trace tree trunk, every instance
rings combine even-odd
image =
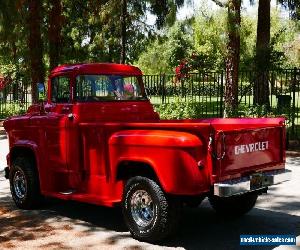
[[[254,104],[259,105],[266,105],[268,108],[270,104],[269,101],[269,91],[268,76],[268,72],[270,65],[270,0],[259,0],[258,13],[257,33],[256,50],[256,73],[254,85]]]
[[[239,78],[238,75],[239,71],[240,51],[240,35],[241,17],[240,13],[241,5],[241,0],[228,0],[228,41],[227,48],[226,69],[225,99],[225,104],[224,117],[231,117],[235,116],[237,111],[238,105],[238,82]]]
[[[51,70],[57,66],[59,64],[60,60],[60,56],[62,37],[61,38],[62,20],[62,11],[61,0],[52,0],[51,3],[49,14],[49,28],[48,32],[49,46],[49,50],[50,70]]]
[[[126,22],[127,16],[127,0],[122,0],[121,3],[122,12],[121,15],[121,54],[120,63],[124,64],[126,61],[126,51],[127,33],[127,26]]]
[[[37,102],[37,83],[44,81],[44,75],[43,52],[43,45],[41,37],[41,26],[40,28],[41,22],[41,0],[28,0],[28,12],[29,10],[28,19],[28,26],[29,30],[28,43],[31,71],[31,76],[32,98],[32,102],[35,103]]]

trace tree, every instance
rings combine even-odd
[[[28,18],[27,22],[29,34],[28,37],[28,45],[29,51],[30,65],[32,93],[32,101],[33,103],[37,102],[37,83],[44,82],[45,77],[43,57],[43,44],[41,32],[42,15],[41,10],[41,0],[28,0]]]
[[[57,66],[60,62],[61,51],[62,41],[62,33],[61,35],[63,18],[62,13],[62,7],[61,0],[53,0],[49,2],[48,18],[49,20],[48,36],[49,50],[49,58],[50,70]]]
[[[121,36],[121,54],[120,63],[122,63],[124,64],[126,60],[126,51],[127,33],[126,27],[127,11],[127,0],[121,0]]]
[[[224,101],[225,107],[224,113],[224,117],[228,117],[235,116],[237,111],[238,105],[238,89],[239,71],[240,49],[240,39],[241,17],[240,11],[241,7],[241,0],[229,0],[228,3],[228,42],[227,47],[226,70],[226,84]]]
[[[254,104],[259,105],[264,105],[268,108],[270,106],[269,99],[269,90],[268,75],[268,71],[270,67],[271,50],[270,43],[270,27],[271,23],[270,12],[271,11],[270,0],[259,0],[258,5],[258,13],[257,30],[256,53],[256,67],[257,75],[254,84]],[[280,0],[279,2],[291,10],[292,17],[297,18],[299,17],[300,4],[300,0]],[[253,3],[253,0],[249,1]]]
[[[228,38],[227,47],[227,55],[225,60],[226,68],[226,74],[225,93],[224,100],[225,106],[224,113],[224,117],[230,117],[235,116],[237,111],[238,105],[238,81],[240,53],[240,41],[241,19],[241,0],[228,0],[226,4],[218,0],[212,0],[219,6],[227,8],[227,34]]]
[[[256,46],[256,52],[255,63],[256,75],[254,83],[254,99],[253,101],[254,105],[260,105],[258,106],[265,105],[268,109],[270,105],[269,100],[269,94],[268,71],[270,67],[270,53],[271,55],[270,46],[270,0],[259,0],[258,9],[257,33]]]
[[[299,20],[300,16],[300,1],[298,0],[279,0],[279,3],[284,7],[290,11],[290,16],[292,19]]]
[[[28,52],[27,40],[28,32],[24,27],[24,23],[26,23],[26,13],[27,11],[21,1],[17,0],[13,0],[11,1],[0,1],[0,69],[0,73],[8,79],[10,79],[9,84],[14,84],[14,93],[13,97],[17,98],[18,93],[15,87],[19,81],[23,81],[25,83],[29,82],[29,73],[28,59],[27,61],[29,50]]]
[[[121,53],[120,62],[125,64],[126,58],[127,34],[128,16],[133,15],[137,17],[133,22],[138,20],[146,15],[148,11],[157,17],[156,21],[156,25],[159,29],[165,25],[166,23],[171,24],[175,22],[177,8],[183,5],[184,0],[171,0],[167,1],[155,0],[145,0],[141,1],[133,0],[121,0],[121,16],[120,20],[121,28]]]
[[[216,11],[211,10],[202,6],[192,25],[193,29],[194,50],[194,54],[196,54],[199,59],[194,63],[198,65],[197,70],[223,70],[225,67],[226,52],[227,38],[226,24],[227,22],[227,13],[224,8]]]
[[[167,33],[153,41],[149,45],[145,51],[140,54],[139,59],[136,64],[140,66],[143,71],[148,74],[167,73],[173,73],[175,68],[179,64],[181,60],[186,58],[190,56],[192,48],[192,35],[188,33],[190,28],[185,21],[176,21],[173,26],[168,29]]]

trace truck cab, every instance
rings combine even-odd
[[[178,215],[182,204],[199,204],[205,197],[209,197],[212,206],[220,213],[240,215],[249,211],[255,204],[258,195],[267,191],[268,186],[281,183],[289,179],[289,171],[285,169],[285,127],[283,118],[239,119],[224,119],[218,118],[190,120],[161,120],[146,95],[142,78],[142,73],[138,68],[128,65],[101,63],[59,66],[51,72],[48,82],[47,101],[30,107],[25,115],[10,118],[5,121],[4,125],[9,137],[10,150],[7,160],[6,176],[10,181],[12,196],[18,207],[27,209],[36,207],[42,201],[42,197],[47,196],[67,200],[73,200],[107,206],[122,205],[125,223],[135,239],[147,241],[156,241],[170,234],[176,226]]]

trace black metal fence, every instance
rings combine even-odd
[[[152,103],[156,105],[178,102],[188,102],[200,105],[198,112],[199,117],[222,117],[224,106],[225,76],[225,71],[213,72],[208,71],[190,74],[183,79],[178,80],[175,75],[169,75],[165,74],[159,75],[146,75],[143,77],[147,93]],[[264,79],[269,83],[270,101],[270,105],[275,116],[283,114],[289,118],[288,123],[293,138],[300,137],[300,69],[293,69],[271,70],[264,73]],[[30,85],[21,82],[8,84],[0,90],[0,119],[16,114],[25,112],[31,103],[31,92]],[[253,116],[262,111],[253,109],[254,83],[257,77],[257,73],[253,71],[241,71],[239,75],[238,97],[239,105],[239,112],[241,116]]]
[[[175,101],[186,102],[202,103],[203,107],[201,114],[202,117],[214,117],[223,116],[223,103],[224,83],[225,81],[223,72],[203,72],[197,73],[190,74],[183,80],[178,81],[175,75],[144,75],[144,82],[148,96],[153,104],[160,104],[171,103]]]
[[[222,117],[224,110],[225,72],[221,71],[218,72],[202,72],[190,74],[184,79],[178,80],[175,75],[169,75],[165,74],[159,75],[144,75],[144,81],[148,95],[152,103],[156,105],[172,103],[176,101],[183,102],[191,102],[196,104],[201,103],[201,108],[198,109],[199,117]],[[269,98],[271,109],[273,115],[285,115],[288,119],[288,125],[290,129],[290,134],[292,138],[300,137],[300,69],[290,69],[272,70],[265,72],[259,74],[263,81],[267,81],[269,86]],[[239,110],[240,116],[250,116],[263,115],[265,111],[253,106],[254,90],[254,84],[257,79],[258,74],[254,71],[240,71],[239,76],[238,94]]]
[[[3,119],[10,116],[23,113],[26,111],[31,104],[31,89],[29,85],[22,82],[17,82],[19,83],[11,83],[4,85],[6,86],[0,89],[0,119]]]

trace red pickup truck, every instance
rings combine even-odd
[[[9,118],[3,123],[9,138],[10,153],[7,157],[8,167],[4,170],[9,181],[13,199],[19,208],[30,209],[39,205],[45,196],[109,206],[121,204],[125,222],[134,238],[139,240],[151,242],[159,240],[170,234],[177,227],[181,204],[198,205],[207,196],[212,206],[217,212],[226,216],[241,215],[253,208],[259,194],[266,193],[268,186],[289,180],[290,172],[285,169],[285,126],[283,118],[243,119],[223,119],[219,118],[187,120],[161,120],[146,95],[142,79],[142,73],[138,68],[127,65],[94,63],[59,66],[50,73],[48,84],[47,101],[30,107],[25,115]],[[43,86],[39,91],[44,92]]]

